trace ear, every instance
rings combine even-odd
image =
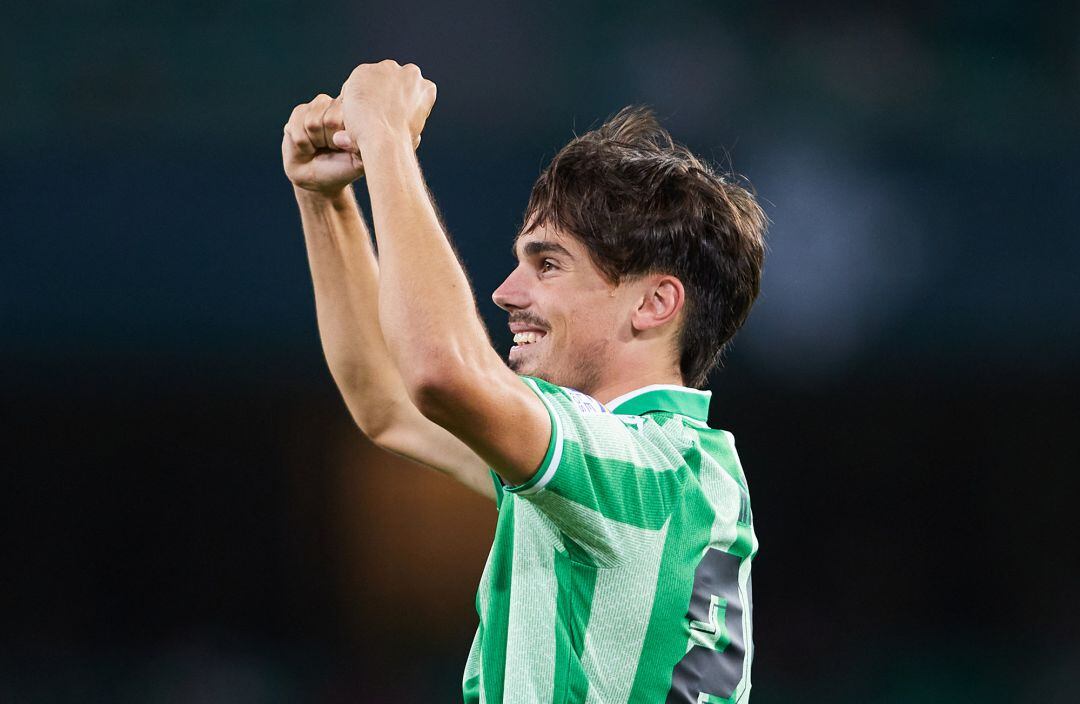
[[[637,307],[633,312],[631,321],[635,330],[644,331],[661,327],[676,319],[685,304],[685,291],[680,279],[670,275],[656,275],[644,278],[643,283],[642,296]]]

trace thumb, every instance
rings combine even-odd
[[[334,133],[332,137],[333,146],[344,151],[355,152],[359,151],[354,144],[347,132],[342,130]]]

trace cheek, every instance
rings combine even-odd
[[[613,322],[612,313],[591,304],[574,311],[567,311],[565,321],[566,322],[564,335],[567,341],[577,344],[586,344],[605,339],[610,339],[613,334],[612,326]]]
[[[591,282],[587,285],[579,286],[553,287],[540,293],[544,301],[537,300],[560,343],[576,346],[602,339],[611,339],[616,330],[617,301],[609,295],[609,290],[600,285]]]

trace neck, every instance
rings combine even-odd
[[[655,341],[647,346],[638,345],[618,347],[614,350],[598,380],[589,390],[580,389],[605,405],[610,401],[629,392],[654,384],[684,385],[679,363],[665,354],[669,350],[667,341]]]
[[[612,400],[637,389],[654,384],[684,385],[684,381],[679,371],[672,371],[662,372],[658,371],[650,373],[645,373],[629,376],[622,375],[617,379],[613,379],[602,383],[593,389],[586,391],[586,393],[605,405]]]

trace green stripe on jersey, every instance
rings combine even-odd
[[[591,703],[747,701],[752,653],[750,563],[757,550],[746,480],[730,434],[706,425],[710,392],[669,385],[645,387],[603,405],[588,396],[532,377],[521,377],[549,409],[552,433],[544,460],[533,477],[519,486],[505,486],[497,476],[499,521],[476,601],[480,622],[463,678],[465,702]]]

